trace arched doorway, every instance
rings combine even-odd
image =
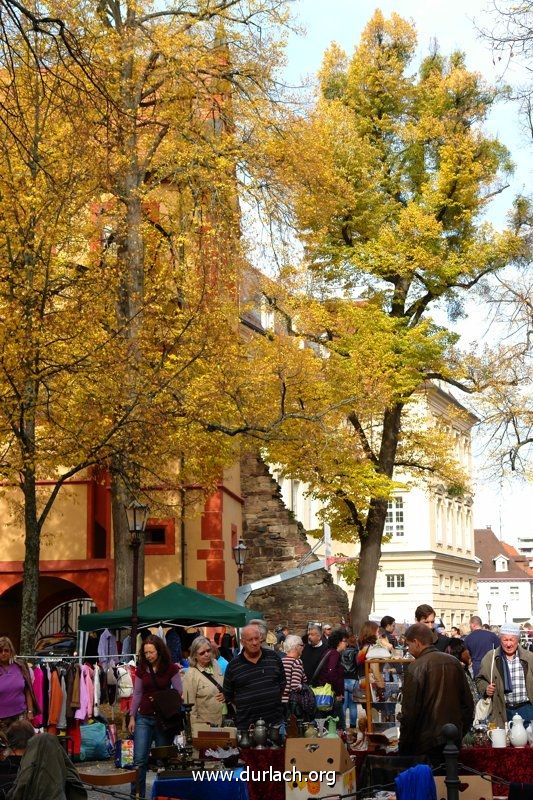
[[[46,635],[59,632],[64,624],[73,629],[77,629],[77,619],[81,607],[81,613],[86,613],[94,603],[88,592],[74,583],[65,579],[46,575],[41,575],[39,582],[38,628],[42,628],[40,635]],[[20,636],[22,597],[22,582],[18,582],[0,596],[0,635],[6,635],[11,638],[18,652],[20,645]],[[48,621],[45,634],[42,625]],[[53,626],[57,626],[57,630],[52,630]]]

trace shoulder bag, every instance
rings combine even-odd
[[[178,691],[171,687],[164,689],[159,689],[156,682],[153,669],[150,664],[149,669],[154,687],[154,693],[150,696],[153,706],[158,726],[165,733],[174,735],[183,731],[184,727],[182,704],[182,699]]]

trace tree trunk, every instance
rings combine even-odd
[[[125,184],[122,188],[126,198],[125,232],[119,243],[118,254],[121,270],[121,279],[116,307],[118,324],[128,345],[127,350],[130,367],[127,379],[127,402],[134,410],[138,391],[137,376],[140,359],[138,343],[138,336],[142,318],[144,271],[144,246],[141,229],[142,223],[142,206],[136,190],[138,176],[131,172],[125,179]],[[132,487],[140,489],[140,480],[137,467],[132,465],[125,451],[112,458],[111,469],[112,480],[111,487],[115,576],[115,608],[131,605],[132,597],[133,553],[129,545],[130,537],[124,506],[139,498],[135,496]],[[144,596],[144,547],[142,543],[139,552],[139,570],[138,597]]]
[[[35,641],[38,619],[39,585],[40,535],[40,527],[37,514],[36,483],[34,470],[28,469],[24,472],[23,479],[25,534],[25,553],[23,569],[22,603],[21,618],[21,642],[20,653],[27,655],[33,654],[35,649]]]
[[[359,570],[350,612],[353,630],[357,632],[364,621],[368,620],[372,607],[375,591],[375,584],[381,556],[381,548],[387,512],[387,500],[380,498],[371,498],[364,532],[360,538]],[[377,470],[389,478],[393,477],[394,466],[401,428],[401,421],[404,404],[397,404],[391,409],[386,409],[383,418],[382,436]]]
[[[384,527],[387,510],[387,500],[381,500],[372,499],[368,516],[365,533],[360,542],[359,567],[358,577],[353,598],[351,611],[352,627],[354,631],[358,632],[363,622],[369,619],[374,597],[376,577],[381,557],[381,547]]]

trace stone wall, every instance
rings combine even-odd
[[[309,553],[310,549],[303,526],[295,521],[293,515],[285,506],[279,487],[266,465],[257,454],[246,454],[241,460],[241,491],[244,499],[243,518],[243,538],[248,549],[243,578],[244,583],[253,582],[296,567],[304,555]],[[253,592],[248,599],[246,605],[263,613],[271,630],[278,624],[287,624],[291,632],[303,633],[309,620],[327,621],[335,627],[343,617],[348,620],[348,601],[346,593],[338,586],[334,584],[331,576],[324,568]],[[308,561],[318,561],[314,554]]]

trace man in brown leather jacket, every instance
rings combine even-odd
[[[405,635],[407,647],[416,660],[408,665],[404,681],[400,729],[399,752],[406,755],[423,754],[440,759],[445,741],[441,731],[444,724],[451,723],[457,726],[459,733],[458,744],[471,725],[474,714],[474,703],[461,662],[453,656],[438,651],[433,644],[433,634],[430,628],[422,623],[415,623],[408,628]]]

